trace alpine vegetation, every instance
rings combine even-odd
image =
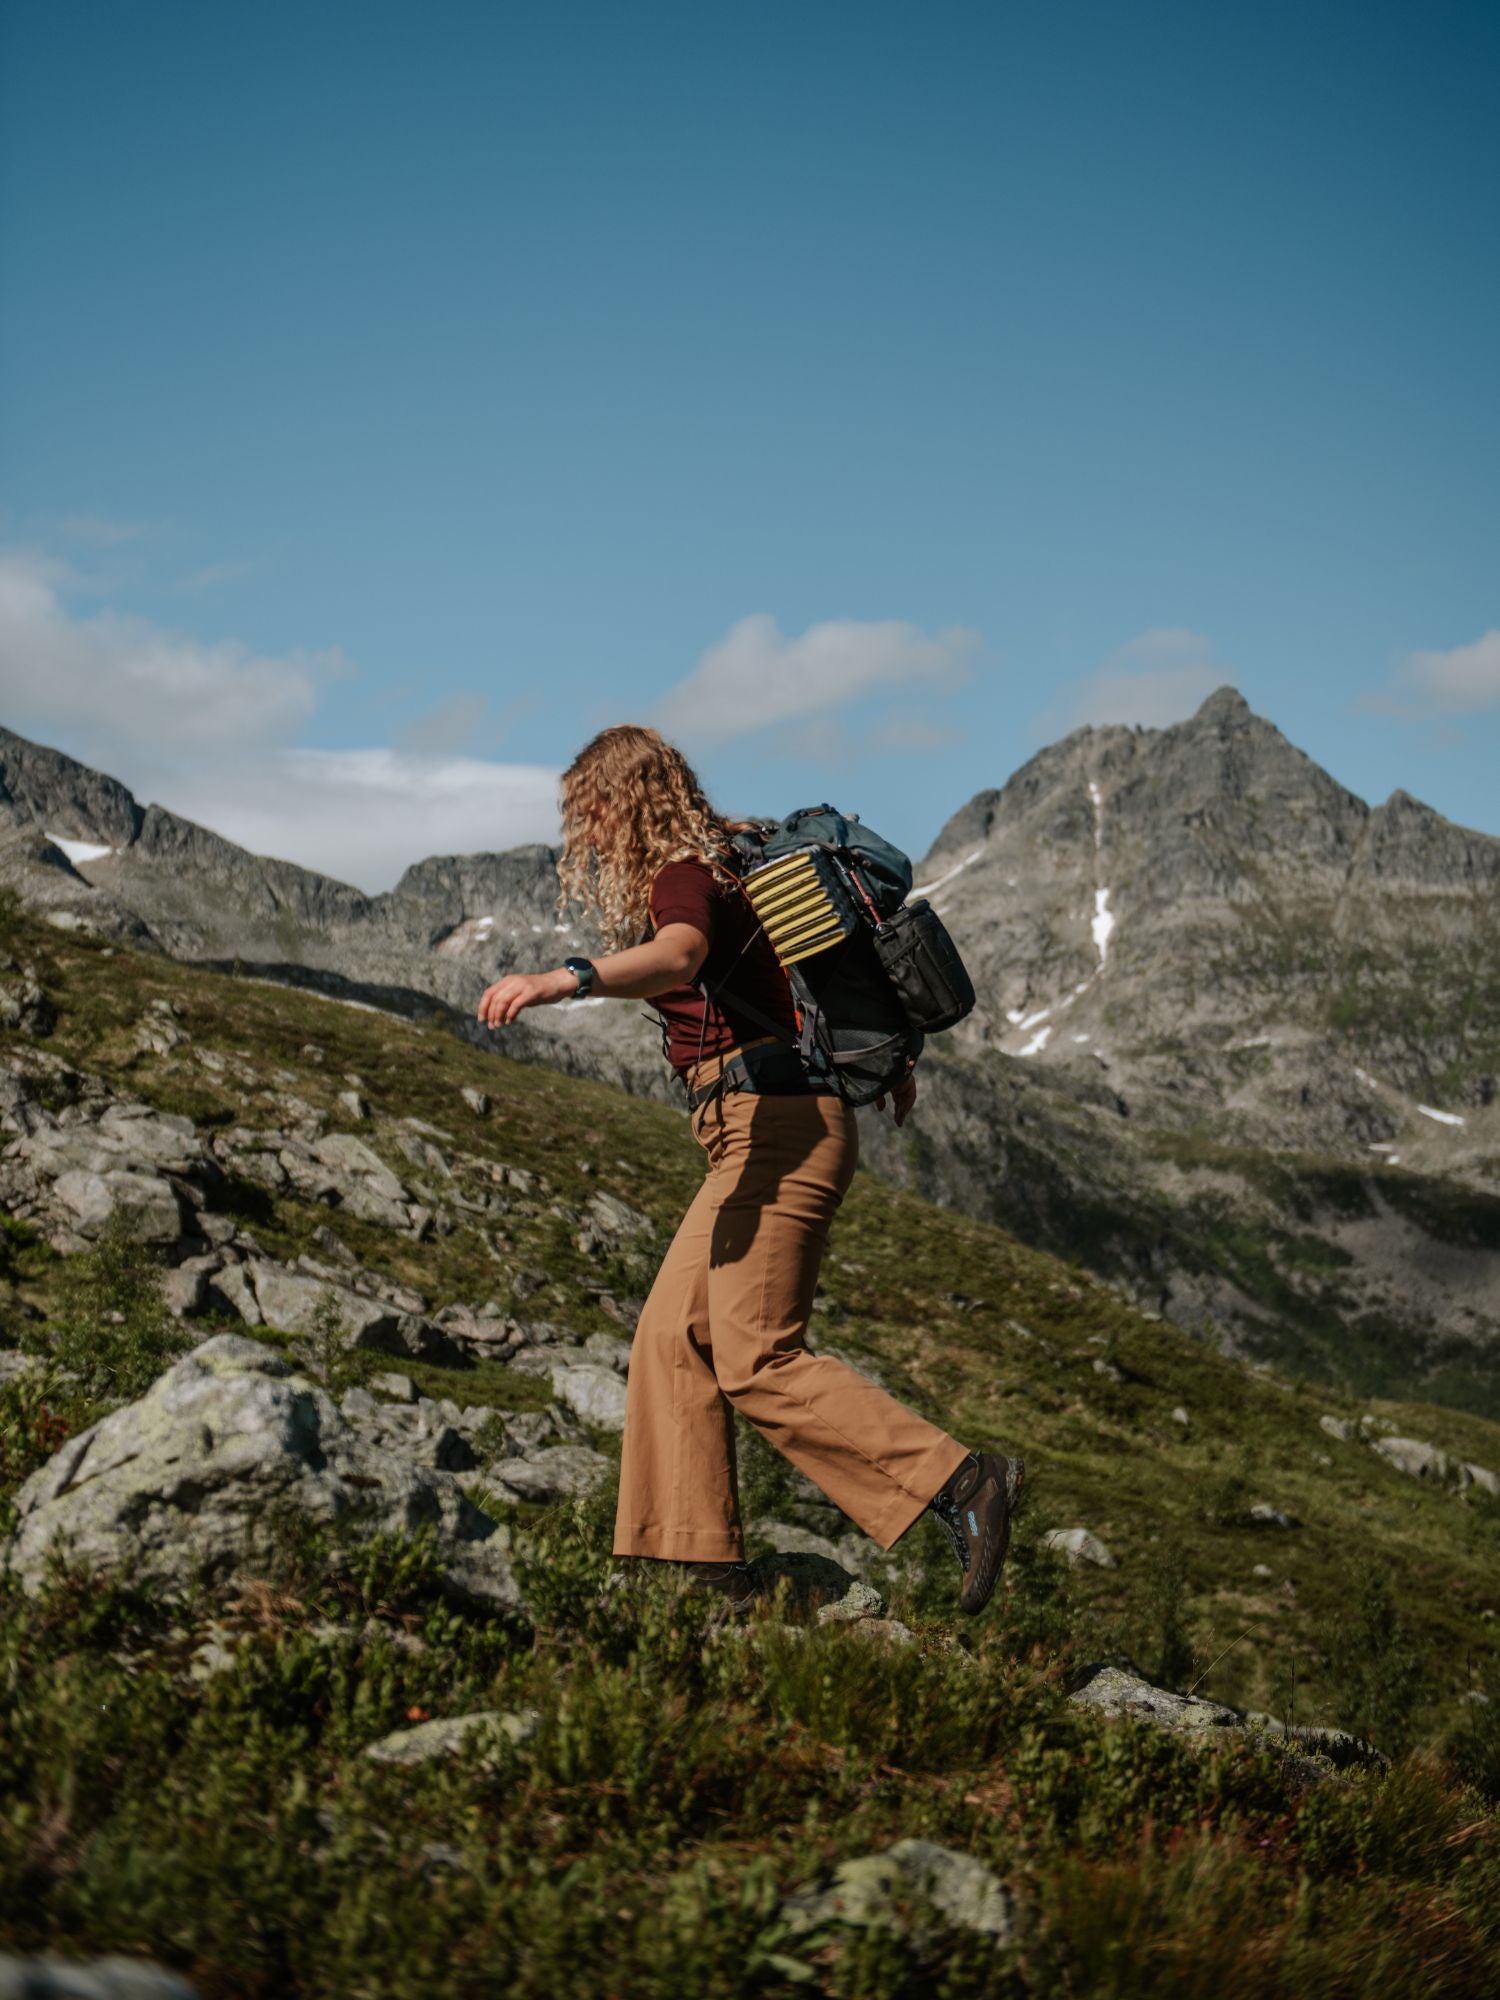
[[[892,1181],[859,1174],[838,1216],[813,1311],[813,1342],[999,1454],[1024,1442],[1027,1468],[1001,1585],[979,1617],[956,1617],[953,1548],[931,1513],[883,1554],[754,1432],[738,1434],[739,1490],[758,1591],[746,1610],[612,1558],[610,1536],[630,1338],[665,1242],[702,1169],[678,1109],[591,1076],[489,1053],[434,1020],[178,959],[115,928],[59,925],[5,909],[0,1110],[0,1991],[220,1997],[828,1993],[1488,1993],[1500,1940],[1500,1430],[1486,1416],[1344,1371],[1247,1361],[1141,1302],[1099,1254],[1068,1256]],[[1125,866],[1107,881],[1119,927],[1080,959],[1079,979],[1127,968],[1132,909]],[[1101,766],[1101,853],[1112,838],[1111,789]]]

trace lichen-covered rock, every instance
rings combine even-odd
[[[590,1360],[613,1369],[622,1376],[628,1372],[632,1350],[630,1343],[602,1332],[593,1332],[587,1336],[583,1343],[583,1351]]]
[[[144,1244],[170,1244],[182,1237],[184,1226],[183,1209],[177,1193],[170,1182],[160,1176],[128,1169],[115,1169],[101,1173],[72,1168],[60,1174],[52,1185],[52,1196],[66,1226],[88,1242],[101,1237],[112,1225],[123,1230],[130,1240]]]
[[[217,1163],[201,1143],[190,1120],[132,1102],[100,1100],[102,1086],[89,1090],[87,1079],[77,1078],[81,1097],[60,1115],[35,1100],[18,1079],[18,1101],[7,1123],[19,1126],[22,1135],[6,1154],[0,1170],[0,1205],[40,1222],[57,1248],[69,1253],[86,1247],[113,1224],[141,1243],[172,1244],[195,1227],[193,1216],[222,1182]]]
[[[38,1038],[48,1037],[56,1026],[57,1008],[43,988],[32,966],[17,967],[11,959],[7,966],[0,969],[11,971],[15,976],[0,980],[0,1027]]]
[[[646,1236],[652,1233],[654,1226],[648,1216],[616,1196],[601,1190],[591,1196],[587,1205],[589,1225],[603,1236],[614,1239]]]
[[[535,1710],[524,1709],[517,1711],[479,1711],[458,1717],[434,1719],[393,1732],[368,1746],[364,1755],[376,1763],[410,1766],[461,1753],[483,1752],[484,1737],[502,1736],[514,1744],[522,1744],[535,1734],[539,1719]]]
[[[172,1973],[148,1962],[115,1956],[91,1961],[71,1961],[50,1955],[39,1958],[0,1957],[0,2000],[196,2000],[197,1990]]]
[[[857,1927],[896,1926],[900,1901],[913,1897],[929,1903],[950,1926],[1003,1941],[1011,1936],[1014,1918],[1010,1896],[995,1875],[973,1857],[925,1839],[905,1839],[878,1853],[839,1863],[827,1888],[812,1885],[787,1898],[781,1912],[790,1929],[799,1933],[839,1924]]]
[[[595,1362],[553,1366],[551,1373],[552,1390],[558,1401],[586,1424],[598,1430],[613,1432],[623,1431],[625,1421],[626,1383],[615,1370]]]
[[[1106,1569],[1114,1569],[1119,1566],[1117,1558],[1101,1539],[1085,1528],[1074,1528],[1050,1531],[1043,1538],[1044,1546],[1063,1554],[1072,1565],[1085,1562]]]
[[[141,1582],[176,1591],[203,1574],[213,1579],[233,1573],[260,1555],[280,1516],[345,1529],[356,1538],[382,1531],[434,1532],[453,1595],[498,1608],[515,1608],[520,1601],[508,1559],[508,1537],[474,1507],[450,1475],[424,1468],[363,1441],[322,1390],[270,1349],[241,1335],[223,1333],[174,1364],[144,1396],[72,1439],[20,1488],[15,1500],[17,1529],[3,1559],[31,1589],[40,1583],[54,1554],[103,1570],[126,1566]]]
[[[163,1273],[160,1282],[161,1295],[167,1309],[175,1318],[191,1317],[202,1311],[207,1301],[208,1289],[208,1272],[200,1265],[183,1266]]]
[[[315,1333],[326,1321],[342,1344],[394,1355],[408,1355],[452,1365],[464,1359],[460,1350],[435,1324],[418,1313],[404,1311],[331,1280],[304,1275],[266,1261],[253,1262],[248,1272],[261,1321],[281,1331],[306,1335]]]
[[[884,1609],[884,1601],[879,1592],[866,1582],[856,1579],[848,1587],[841,1597],[820,1607],[816,1613],[819,1624],[853,1623],[880,1619]]]
[[[1445,1483],[1456,1477],[1456,1465],[1445,1452],[1425,1441],[1400,1437],[1377,1437],[1370,1447],[1396,1469],[1410,1476],[1438,1483]]]
[[[1143,1719],[1176,1733],[1192,1734],[1224,1730],[1241,1725],[1244,1719],[1238,1711],[1211,1700],[1158,1688],[1119,1667],[1096,1665],[1085,1668],[1068,1698],[1077,1705],[1095,1709],[1109,1716],[1128,1716]]]
[[[610,1460],[590,1447],[575,1445],[560,1445],[544,1449],[528,1457],[507,1458],[496,1463],[485,1472],[482,1483],[492,1488],[499,1497],[535,1502],[553,1502],[585,1492],[609,1475]]]
[[[471,1470],[480,1462],[473,1448],[458,1426],[449,1423],[437,1403],[418,1397],[412,1404],[380,1402],[364,1388],[356,1387],[347,1391],[340,1401],[340,1413],[364,1443],[431,1469],[457,1473]]]

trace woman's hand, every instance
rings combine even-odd
[[[891,1098],[895,1125],[900,1126],[911,1111],[917,1099],[917,1084],[914,1072],[909,1072],[891,1093]],[[883,1093],[874,1100],[876,1111],[884,1111],[887,1096]]]
[[[572,997],[577,992],[578,980],[566,967],[542,973],[510,973],[486,989],[478,1005],[477,1016],[480,1022],[492,1029],[511,1023],[528,1007],[550,1004]]]

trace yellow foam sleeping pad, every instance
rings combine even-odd
[[[786,966],[828,949],[850,935],[857,920],[851,899],[825,855],[818,849],[807,847],[747,873],[744,889],[781,962]]]

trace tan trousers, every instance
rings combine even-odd
[[[614,1553],[672,1559],[728,1560],[742,1557],[732,1414],[736,1409],[882,1548],[892,1547],[966,1455],[966,1448],[841,1361],[808,1352],[804,1338],[828,1229],[857,1166],[858,1128],[854,1111],[832,1094],[774,1095],[741,1091],[711,1098],[691,1115],[692,1133],[707,1155],[706,1174],[662,1262],[636,1330],[630,1363]],[[698,1083],[717,1074],[717,1057],[693,1072]]]

